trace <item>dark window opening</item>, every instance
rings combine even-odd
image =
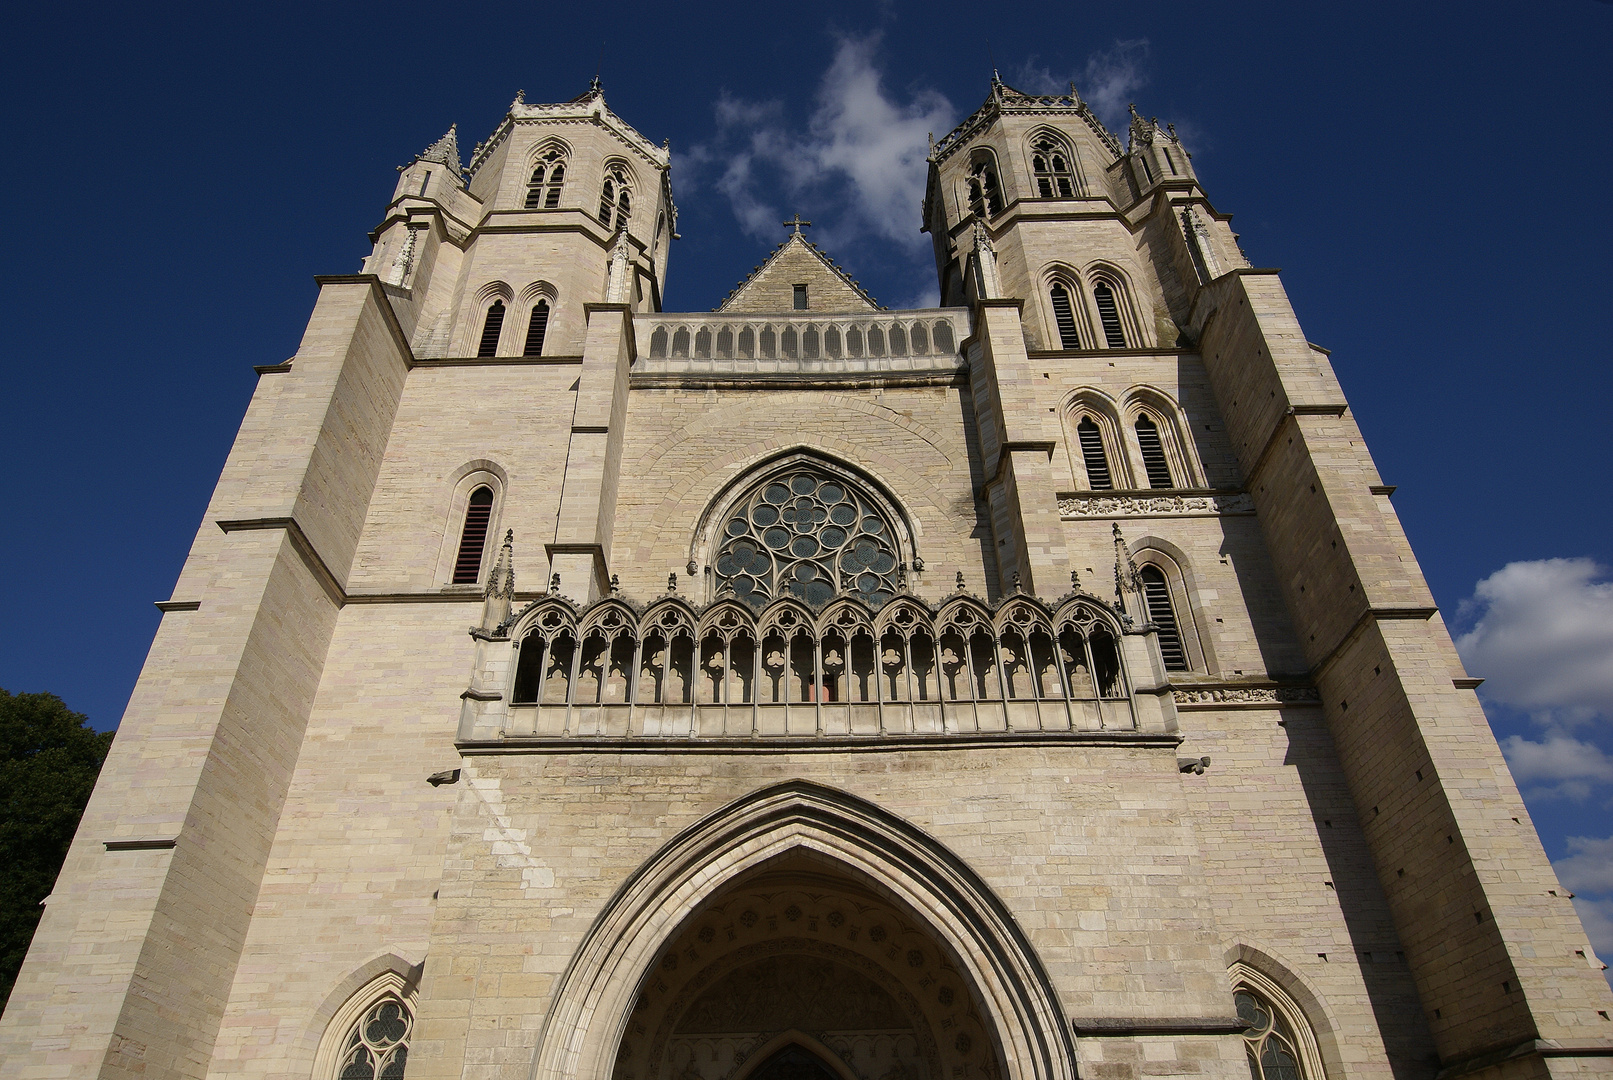
[[[502,300],[496,300],[488,310],[477,352],[477,357],[491,357],[497,355],[505,312],[505,307]]]
[[[1088,476],[1090,490],[1113,490],[1113,484],[1102,442],[1101,432],[1090,416],[1083,418],[1077,426],[1078,440]]]
[[[1119,316],[1118,309],[1113,291],[1107,283],[1100,281],[1094,286],[1093,295],[1099,311],[1100,319],[1108,347],[1113,348],[1123,348],[1127,347]]]
[[[1147,160],[1145,153],[1139,152],[1138,160],[1148,183],[1153,183],[1154,177],[1151,168]]]
[[[1056,283],[1049,292],[1062,348],[1070,351],[1081,347],[1069,294],[1064,285]]]
[[[806,284],[795,284],[793,287],[793,310],[808,310],[808,296]]]
[[[452,579],[452,584],[474,584],[478,581],[486,539],[489,527],[493,498],[492,490],[486,486],[482,486],[471,492]]]
[[[1140,574],[1149,621],[1156,625],[1161,653],[1167,670],[1174,671],[1188,671],[1188,666],[1171,600],[1168,582],[1160,569],[1152,565],[1143,567]]]
[[[1160,436],[1156,425],[1152,419],[1146,415],[1139,415],[1136,421],[1135,428],[1149,482],[1151,488],[1170,488],[1174,486]]]
[[[523,352],[523,356],[532,357],[541,356],[549,314],[549,306],[546,300],[540,298],[532,308]]]

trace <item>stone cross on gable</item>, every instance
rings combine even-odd
[[[800,235],[801,228],[804,226],[811,226],[813,222],[801,219],[797,212],[791,220],[781,223],[787,227],[793,226],[794,230],[793,235]]]

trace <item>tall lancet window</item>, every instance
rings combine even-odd
[[[1077,426],[1077,435],[1088,479],[1088,485],[1091,490],[1113,490],[1113,483],[1104,448],[1100,429],[1090,416],[1084,416]]]
[[[1126,348],[1127,344],[1123,331],[1114,292],[1107,282],[1098,281],[1092,290],[1108,348]]]
[[[487,312],[476,356],[481,357],[489,357],[496,356],[501,336],[506,309],[502,300],[495,300]]]
[[[551,151],[538,162],[530,177],[525,202],[525,208],[554,208],[558,206],[564,180],[565,166],[563,157],[559,151]]]
[[[1043,198],[1072,198],[1074,193],[1073,175],[1070,165],[1069,153],[1064,146],[1051,136],[1044,135],[1036,140],[1032,148],[1032,165],[1039,196]]]
[[[1150,487],[1159,489],[1174,487],[1167,459],[1157,426],[1151,417],[1141,413],[1135,421],[1135,429]]]
[[[1157,566],[1149,565],[1140,569],[1141,584],[1150,622],[1156,626],[1161,654],[1168,671],[1186,671],[1188,666],[1179,627],[1170,596],[1169,584],[1163,572]]]
[[[494,498],[492,490],[486,486],[481,486],[470,494],[452,579],[452,584],[474,584],[478,581],[487,537]]]
[[[978,151],[971,164],[967,179],[968,197],[971,210],[979,217],[993,217],[1002,210],[1001,194],[995,163],[988,152]]]
[[[1080,349],[1081,345],[1074,317],[1070,294],[1066,287],[1061,283],[1055,283],[1050,290],[1050,299],[1062,348],[1068,350]]]
[[[336,1075],[339,1080],[400,1080],[404,1077],[413,1018],[408,1005],[396,997],[388,996],[374,1005],[357,1021],[345,1043]]]
[[[625,224],[629,217],[631,208],[631,196],[625,171],[621,166],[612,166],[607,173],[601,189],[601,198],[598,214],[599,223],[614,232]]]
[[[532,357],[541,356],[550,312],[548,301],[540,297],[534,304],[531,310],[523,352],[523,356]]]
[[[714,566],[719,595],[730,594],[758,608],[780,595],[792,595],[816,607],[844,591],[877,609],[898,592],[898,549],[892,525],[874,499],[847,480],[810,464],[797,464],[756,485],[730,509],[723,524],[721,544]]]

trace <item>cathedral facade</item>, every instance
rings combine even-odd
[[[454,131],[404,167],[361,274],[326,277],[299,350],[260,379],[0,1027],[5,1077],[616,1080],[1110,1080],[1160,1076],[1285,1080],[1573,1077],[1613,1073],[1613,995],[1529,819],[1329,362],[1301,331],[1275,271],[1249,266],[1172,129],[1134,115],[1123,143],[1078,97],[1024,95],[994,79],[983,106],[932,147],[921,225],[934,243],[941,307],[885,310],[793,221],[776,251],[711,312],[661,310],[675,216],[668,154],[610,111],[598,86],[565,104],[516,103],[463,168]]]

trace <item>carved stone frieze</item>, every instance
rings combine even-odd
[[[1059,496],[1059,510],[1063,519],[1251,513],[1255,510],[1252,498],[1246,492],[1226,495],[1148,496],[1085,494]]]
[[[1275,704],[1320,703],[1320,693],[1315,687],[1222,687],[1218,688],[1173,689],[1174,702],[1179,706],[1233,704]]]

